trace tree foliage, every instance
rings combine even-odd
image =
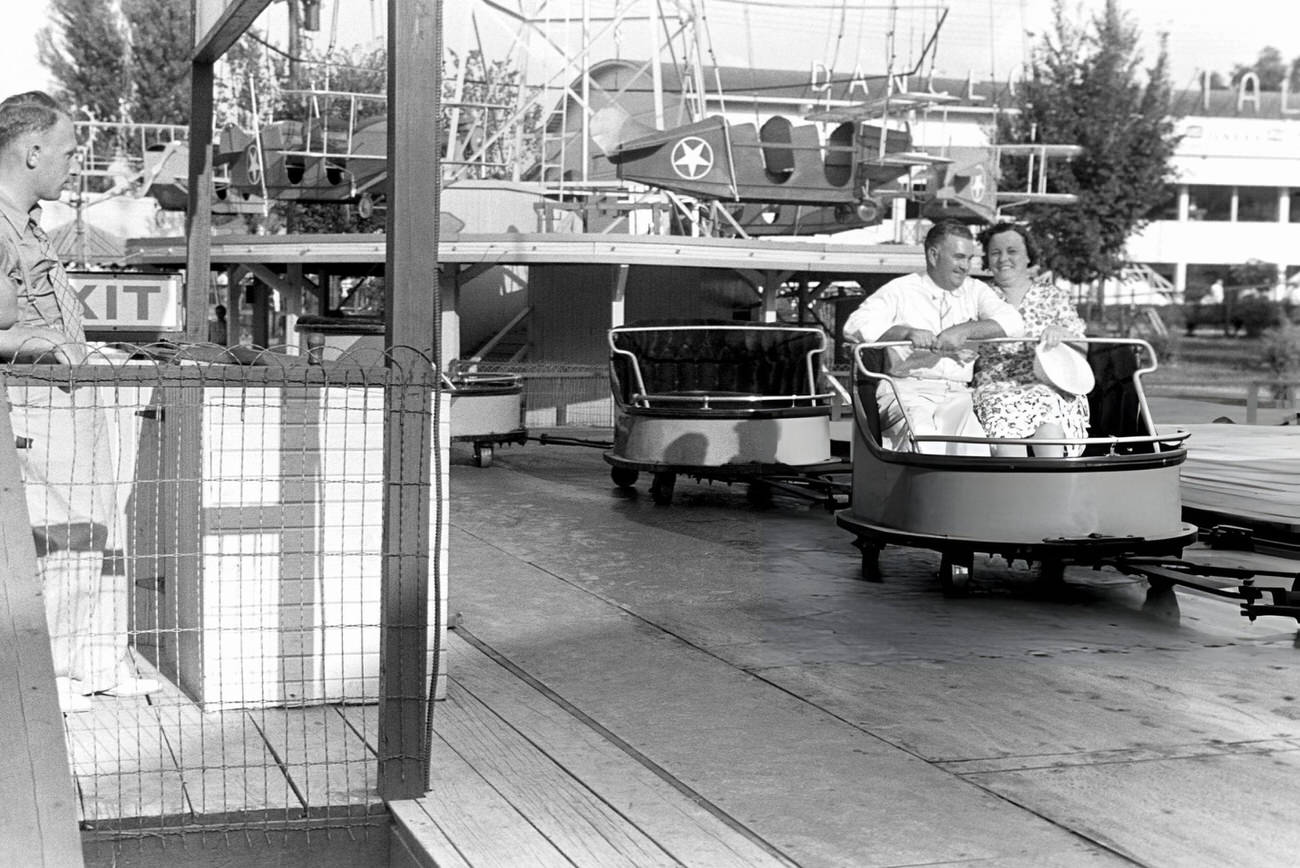
[[[1300,56],[1295,58],[1288,64],[1284,59],[1280,50],[1273,46],[1266,46],[1259,51],[1255,61],[1250,64],[1235,64],[1230,80],[1234,86],[1239,83],[1244,75],[1253,72],[1258,76],[1260,91],[1280,91],[1283,81],[1288,81],[1290,92],[1300,91]]]
[[[130,117],[137,122],[173,124],[183,124],[188,121],[190,96],[189,87],[190,61],[187,52],[180,47],[193,45],[189,0],[120,0],[130,42],[130,77],[133,85],[130,103]]]
[[[217,127],[235,125],[248,130],[256,129],[276,119],[281,111],[283,100],[281,82],[287,75],[287,65],[282,57],[267,48],[261,34],[254,29],[249,29],[223,56],[214,71],[214,121]]]
[[[1049,189],[1078,195],[1078,204],[1065,206],[1029,205],[1024,212],[1041,238],[1046,266],[1070,280],[1081,282],[1116,275],[1125,263],[1125,243],[1167,196],[1167,187],[1173,179],[1170,161],[1176,146],[1166,52],[1163,43],[1157,59],[1142,81],[1138,30],[1114,0],[1083,27],[1071,23],[1081,17],[1056,0],[1053,27],[1035,53],[1028,80],[1019,94],[1019,112],[1003,122],[1003,141],[1081,145],[1084,153],[1069,162],[1054,160],[1049,169]],[[1024,183],[1012,176],[1003,182]]]
[[[110,0],[50,0],[50,18],[53,23],[41,29],[37,36],[38,58],[56,81],[55,95],[76,114],[100,121],[119,120],[130,91],[126,38]]]
[[[183,123],[188,119],[190,61],[186,49],[192,44],[189,0],[120,0],[121,15],[116,12],[113,0],[51,0],[51,24],[38,33],[38,57],[55,81],[55,95],[79,116],[105,122]]]
[[[488,61],[479,49],[468,51],[464,59],[464,89],[460,100],[464,105],[459,114],[456,131],[457,147],[452,159],[476,161],[480,164],[464,170],[469,177],[494,179],[516,177],[515,173],[527,171],[540,157],[541,106],[536,104],[516,118],[516,111],[527,103],[532,94],[525,90],[520,71],[508,60]],[[444,66],[443,104],[443,128],[445,136],[451,136],[452,105],[463,60],[450,52],[449,63]]]

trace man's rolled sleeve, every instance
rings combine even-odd
[[[846,320],[843,332],[845,340],[855,343],[877,341],[884,332],[897,323],[897,313],[892,294],[879,290],[864,301]]]
[[[1023,335],[1025,330],[1025,324],[1022,317],[1015,307],[997,295],[991,288],[981,284],[978,299],[978,318],[982,320],[992,320],[998,323],[1002,328],[1006,337],[1019,337]]]
[[[16,264],[12,255],[4,245],[0,244],[0,329],[8,329],[18,323],[19,317],[18,287],[9,275]]]

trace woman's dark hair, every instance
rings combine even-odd
[[[1039,252],[1037,244],[1029,232],[1028,228],[1020,224],[1009,222],[1002,222],[988,226],[980,232],[978,239],[983,251],[985,266],[988,267],[989,245],[994,236],[1009,232],[1017,234],[1022,240],[1025,246],[1029,267],[1037,264],[1039,257]]]

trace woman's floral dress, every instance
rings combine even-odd
[[[1087,437],[1089,413],[1087,398],[1062,392],[1038,380],[1033,370],[1035,342],[995,343],[982,346],[975,371],[973,400],[975,412],[990,438],[1029,438],[1044,422],[1057,422],[1067,437]],[[1084,335],[1085,326],[1065,292],[1048,280],[1040,279],[1033,283],[1022,299],[1018,309],[1025,322],[1025,338],[1039,338],[1048,325],[1057,325],[1077,335]],[[1067,454],[1074,455],[1082,451],[1082,445],[1067,447]]]

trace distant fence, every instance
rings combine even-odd
[[[613,427],[613,405],[607,365],[590,365],[543,362],[539,363],[478,363],[474,369],[481,373],[509,373],[519,376],[524,387],[525,423],[529,428],[567,427]]]

